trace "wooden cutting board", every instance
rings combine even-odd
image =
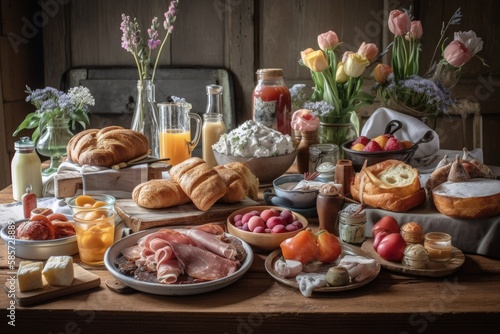
[[[43,288],[30,291],[21,292],[16,281],[16,287],[15,298],[17,303],[21,306],[25,306],[34,304],[75,293],[94,288],[100,286],[100,277],[95,274],[88,271],[76,264],[73,264],[74,268],[74,280],[70,286],[50,286],[42,275],[43,284]],[[4,287],[9,291],[8,281]]]
[[[120,199],[116,201],[115,208],[116,212],[121,218],[127,227],[131,228],[133,232],[161,226],[196,225],[212,222],[220,222],[225,221],[230,214],[236,210],[246,207],[260,205],[259,203],[247,198],[241,202],[230,204],[215,204],[206,212],[198,210],[195,205],[191,203],[164,209],[148,209],[140,207],[131,199]]]

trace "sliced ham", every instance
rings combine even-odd
[[[208,233],[203,230],[199,229],[186,229],[180,231],[189,236],[198,246],[210,251],[221,256],[231,260],[235,260],[237,253],[235,246],[229,243],[225,242],[221,240],[216,236],[212,234]]]
[[[239,266],[239,262],[227,259],[211,252],[195,246],[183,244],[171,243],[172,248],[175,255],[188,275],[194,278],[205,280],[213,280],[225,277],[235,272]]]

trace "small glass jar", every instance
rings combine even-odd
[[[436,262],[446,262],[451,259],[452,247],[451,237],[449,234],[441,232],[430,232],[425,235],[424,247],[428,252],[430,260]]]
[[[276,130],[284,134],[292,135],[291,118],[292,118],[291,99],[290,92],[284,82],[284,71],[280,68],[269,68],[267,69],[260,69],[256,72],[258,81],[252,95],[252,117],[254,121]]]
[[[409,222],[404,224],[401,228],[401,234],[404,240],[409,244],[423,244],[424,242],[424,231],[422,227],[417,223],[413,222]]]
[[[423,245],[419,244],[409,244],[404,251],[403,264],[410,268],[417,269],[422,269],[426,268],[429,262],[429,257],[428,252]]]
[[[314,144],[309,147],[309,172],[312,173],[318,171],[317,168],[321,165],[326,162],[331,162],[335,167],[339,158],[339,147],[334,144]]]
[[[352,244],[359,245],[363,243],[365,239],[366,211],[365,213],[364,209],[358,212],[360,205],[354,204],[350,204],[341,211],[339,213],[338,219],[339,233],[340,241]]]

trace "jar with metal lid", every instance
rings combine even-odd
[[[41,161],[35,150],[35,146],[29,137],[22,137],[20,140],[15,142],[15,153],[11,165],[11,171],[13,194],[13,198],[17,201],[21,201],[23,195],[26,191],[27,188],[30,188],[32,193],[39,198],[42,197],[42,182]]]
[[[258,81],[252,95],[252,116],[254,121],[276,130],[284,134],[292,135],[291,121],[292,117],[291,102],[291,96],[289,90],[284,82],[284,74],[282,69],[278,68],[270,68],[268,69],[260,69],[256,72]]]
[[[326,162],[330,162],[335,167],[339,158],[339,147],[334,144],[314,144],[309,147],[309,172],[312,173],[318,171],[318,167],[322,165],[322,164]]]
[[[363,243],[365,238],[366,213],[363,208],[360,211],[360,205],[356,204],[347,205],[343,210],[342,209],[339,213],[338,219],[339,233],[340,240],[352,244],[359,245]]]

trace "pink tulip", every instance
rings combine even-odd
[[[405,38],[408,40],[413,39],[421,39],[423,35],[423,30],[422,26],[421,21],[411,21],[411,26],[410,31],[406,34]]]
[[[390,73],[393,73],[393,69],[390,65],[384,64],[380,63],[382,64],[377,64],[373,72],[373,76],[376,82],[382,84],[386,82],[388,77]]]
[[[339,44],[339,39],[336,33],[332,31],[329,31],[318,35],[317,39],[320,49],[324,51],[328,49],[332,49]]]
[[[451,65],[455,67],[460,67],[467,63],[473,56],[473,55],[468,49],[465,44],[457,40],[450,42],[445,49],[443,55],[446,61]]]
[[[378,52],[378,47],[373,43],[368,43],[362,42],[357,52],[359,54],[364,56],[370,61],[371,61],[377,56]]]
[[[395,36],[404,36],[410,31],[411,27],[411,20],[408,14],[399,10],[394,10],[390,12],[388,23],[389,29]]]

